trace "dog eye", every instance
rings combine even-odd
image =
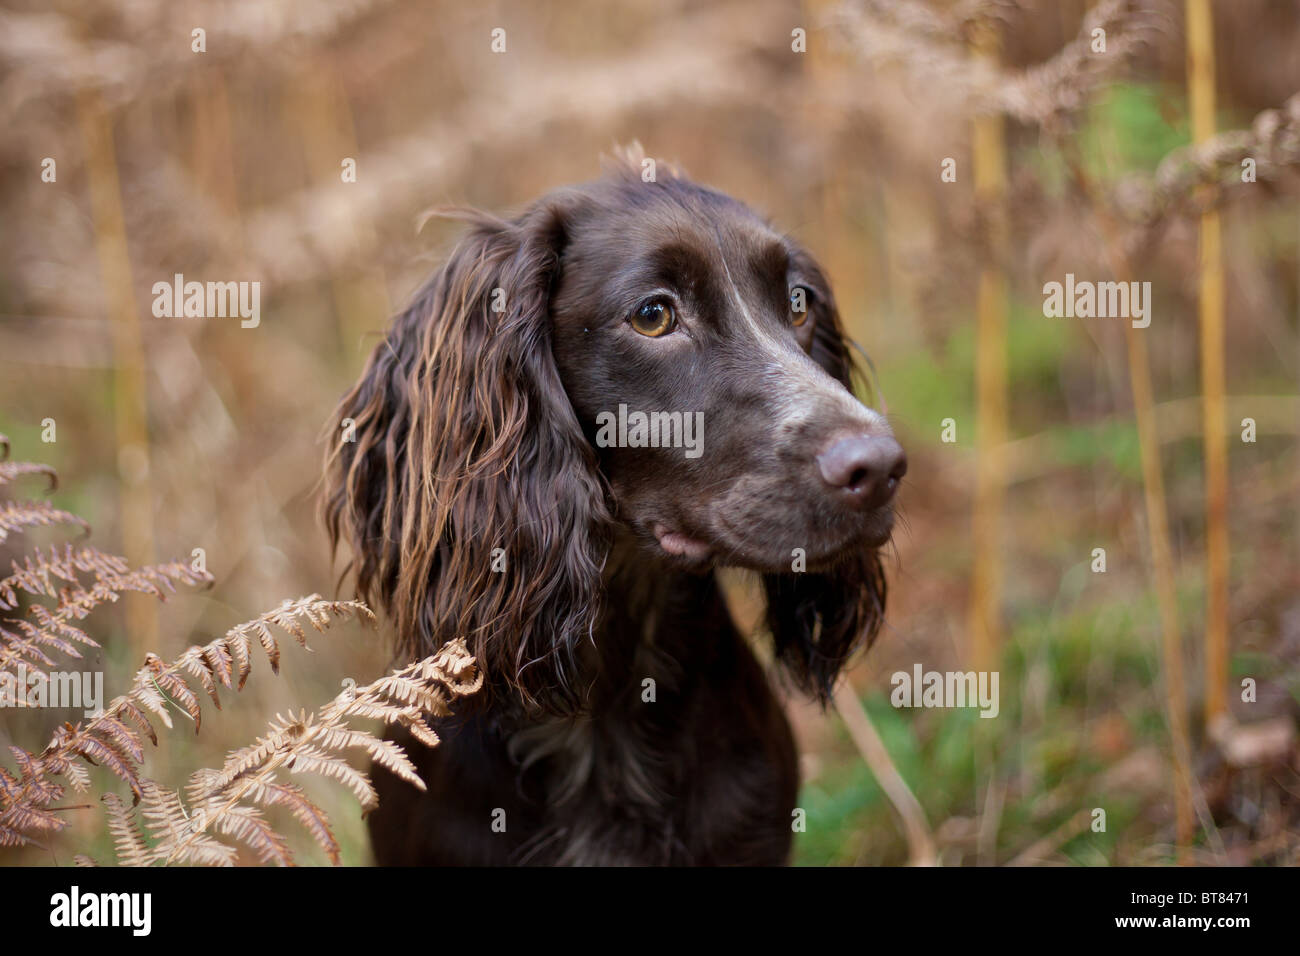
[[[676,326],[674,311],[669,303],[661,299],[653,299],[644,303],[632,314],[630,321],[633,328],[639,333],[648,337],[659,337],[672,331]]]
[[[793,326],[798,327],[804,325],[809,315],[809,308],[813,295],[812,291],[807,286],[797,285],[790,290],[790,301],[791,321]]]

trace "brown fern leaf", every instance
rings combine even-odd
[[[116,794],[110,792],[103,795],[102,800],[107,809],[109,831],[114,841],[115,852],[120,864],[127,866],[148,866],[153,856],[153,850],[147,843],[137,823],[134,813],[121,800]]]
[[[40,758],[44,769],[47,773],[65,777],[70,783],[74,790],[80,793],[88,792],[90,785],[90,777],[85,765],[77,755],[60,751],[54,751],[47,754],[43,753]]]
[[[221,645],[229,651],[236,667],[238,678],[236,685],[236,690],[242,690],[251,671],[251,657],[247,641],[233,640]]]
[[[268,822],[264,810],[285,807],[336,865],[342,856],[325,813],[297,786],[280,779],[281,773],[316,774],[348,787],[366,812],[376,805],[377,797],[368,773],[349,764],[344,754],[360,749],[374,762],[422,789],[425,785],[401,747],[347,724],[357,717],[405,726],[420,737],[434,737],[425,720],[426,714],[446,715],[453,699],[477,691],[483,680],[463,641],[454,641],[429,658],[393,672],[362,688],[345,690],[315,716],[303,712],[273,719],[265,735],[249,746],[229,753],[221,770],[205,769],[193,773],[186,787],[186,798],[145,778],[131,777],[140,755],[139,735],[120,719],[130,701],[155,710],[164,703],[159,688],[175,688],[182,672],[207,661],[208,676],[228,686],[233,675],[212,665],[212,648],[192,648],[170,666],[151,658],[131,694],[117,700],[88,728],[66,726],[59,753],[76,753],[108,765],[131,784],[139,803],[138,814],[112,794],[105,797],[118,858],[127,865],[175,864],[232,865],[239,857],[236,848],[219,837],[247,846],[260,862],[292,866],[293,856],[287,840]],[[306,599],[287,603],[259,621],[306,619],[319,629],[329,625],[332,618],[358,610],[350,604]],[[244,643],[261,630],[254,621],[233,630],[218,641]],[[14,815],[0,820],[0,839],[34,821]],[[23,790],[23,781],[10,775],[0,778],[0,794]],[[20,775],[39,774],[42,768],[38,760],[20,760]],[[197,709],[197,698],[191,691],[188,699]]]
[[[20,785],[19,780],[1,766],[0,769],[0,794],[8,795],[14,793]]]
[[[244,810],[253,810],[263,820],[260,809],[285,808],[323,850],[333,863],[340,862],[340,849],[333,835],[326,814],[308,798],[300,787],[287,783],[266,783],[250,779],[246,788],[241,789],[242,803],[230,804],[223,810],[220,803],[220,788],[213,784],[221,772],[204,768],[191,776],[186,789],[192,805],[201,808],[205,807],[214,812],[213,826],[221,832],[226,832],[248,845],[266,862],[296,865],[287,843],[278,833],[274,833],[276,847],[285,851],[284,858],[267,859],[263,854],[271,849],[265,846],[259,849],[258,843],[271,839],[271,834],[262,835],[252,831],[258,826],[254,823],[246,834],[237,832],[243,825],[236,825],[227,830],[223,821],[226,814],[240,815]]]
[[[32,842],[31,837],[39,833],[61,829],[66,822],[45,812],[45,808],[63,795],[65,788],[48,779],[44,763],[23,749],[11,745],[9,749],[14,756],[19,774],[16,778],[7,771],[0,773],[0,846],[17,846]]]
[[[188,814],[178,792],[160,787],[150,782],[146,787],[141,804],[141,813],[145,819],[147,830],[158,840],[153,859],[168,862],[225,866],[234,865],[237,853],[234,848],[220,842],[206,832],[211,823],[204,814]]]
[[[48,554],[39,549],[24,558],[21,564],[16,560],[12,562],[13,574],[0,579],[0,610],[11,610],[17,606],[19,590],[38,597],[57,597],[56,579],[65,583],[78,583],[78,572],[84,572],[102,576],[125,573],[129,567],[124,558],[104,553],[93,547],[85,546],[74,549],[71,544],[65,544],[62,550],[52,545]]]
[[[279,754],[281,764],[291,757],[293,749],[305,731],[303,724],[293,720],[285,720],[277,715],[271,726],[269,735],[259,738],[252,744],[229,753],[221,769],[205,777],[209,791],[204,796],[225,790],[256,771],[264,768]]]
[[[4,542],[11,534],[15,534],[31,527],[63,525],[76,525],[85,532],[89,532],[89,524],[79,517],[71,513],[55,507],[44,501],[6,501],[0,504],[0,542]]]
[[[250,637],[256,637],[268,656],[274,672],[278,673],[280,654],[278,644],[269,625],[274,625],[294,637],[301,646],[307,647],[306,634],[298,619],[306,619],[316,631],[323,631],[331,624],[331,617],[346,617],[359,613],[373,624],[374,616],[367,607],[359,602],[337,601],[325,601],[317,593],[294,601],[285,601],[280,607],[228,632],[227,645],[240,664],[241,686],[246,675],[247,649]],[[245,655],[239,656],[241,648]]]
[[[116,711],[117,716],[128,718],[145,734],[149,737],[152,744],[157,746],[158,742],[157,734],[152,725],[144,714],[135,703],[124,698]]]
[[[179,703],[180,708],[194,721],[196,734],[201,724],[201,710],[198,699],[182,676],[172,669],[160,658],[153,654],[147,654],[143,673],[148,673],[151,682],[159,693],[174,703]],[[187,654],[183,658],[188,659],[191,655]]]
[[[331,862],[337,865],[341,860],[341,849],[333,835],[326,814],[309,799],[301,788],[291,784],[272,784],[250,789],[250,794],[256,803],[266,807],[279,806],[286,807],[300,825],[304,827],[317,845],[321,847]]]
[[[978,58],[970,57],[960,42],[973,21],[999,18],[998,4],[963,5],[946,15],[913,0],[858,0],[834,6],[827,18],[858,58],[873,67],[897,64],[910,74],[945,89],[945,107],[961,114],[1001,112],[1024,122],[1041,125],[1059,120],[1078,110],[1120,69],[1131,62],[1155,39],[1164,24],[1157,5],[1141,0],[1100,0],[1085,16],[1077,36],[1049,60],[1023,72],[1005,72]],[[1109,41],[1106,56],[1091,54],[1093,30],[1103,29]]]
[[[33,755],[20,748],[11,745],[9,749],[14,756],[21,778],[22,786],[32,789],[32,802],[38,806],[46,806],[62,796],[64,791],[62,787],[44,778],[41,765]],[[6,780],[13,781],[12,775],[5,774]]]
[[[16,674],[18,665],[29,661],[38,665],[34,670],[39,671],[40,677],[46,677],[45,668],[52,668],[56,661],[45,652],[46,648],[75,659],[83,657],[77,647],[78,643],[92,647],[99,647],[98,643],[76,627],[60,622],[55,622],[45,628],[20,619],[5,619],[0,625],[0,673]],[[32,610],[49,622],[48,611],[42,607]],[[11,630],[4,625],[11,625],[18,630]]]
[[[378,803],[378,796],[367,774],[358,770],[344,760],[316,747],[305,746],[296,750],[292,758],[286,762],[286,768],[292,772],[304,774],[309,773],[329,778],[349,788],[362,807],[363,813],[369,813]],[[412,771],[411,776],[418,780],[418,776]]]
[[[92,765],[105,767],[129,785],[138,798],[141,794],[143,782],[138,772],[139,762],[132,759],[130,752],[119,748],[116,740],[91,732],[82,732],[80,725],[66,724],[55,733],[55,746],[69,754],[79,755]]]
[[[265,622],[258,622],[253,630],[267,655],[273,672],[279,674],[280,653],[278,645],[272,633]]]
[[[96,721],[95,735],[101,738],[115,751],[134,764],[143,764],[144,754],[142,743],[138,734],[115,716],[105,714]]]
[[[14,806],[0,825],[0,843],[7,845],[17,845],[28,840],[19,838],[49,832],[53,832],[62,828],[64,822],[54,814],[35,806]],[[5,836],[12,837],[12,842],[5,842]]]
[[[402,747],[393,741],[377,738],[368,733],[347,728],[328,728],[318,736],[323,750],[337,752],[352,749],[364,750],[369,756],[372,763],[379,765],[417,788],[421,787],[421,781]]]
[[[286,839],[272,827],[258,807],[234,806],[220,816],[214,826],[217,832],[236,840],[250,847],[262,863],[286,866],[294,865],[293,855]]]
[[[199,654],[206,665],[206,671],[225,687],[231,687],[231,676],[232,654],[225,644],[211,644],[199,649]],[[211,692],[216,706],[221,707],[216,695],[214,686]],[[195,669],[191,666],[191,672]]]
[[[96,606],[116,600],[123,591],[150,593],[162,598],[179,583],[209,583],[212,577],[178,562],[131,570],[125,560],[92,547],[67,545],[37,550],[11,562],[12,573],[0,579],[0,610],[9,611],[18,607],[21,594],[57,600],[53,607],[34,603],[25,618],[0,619],[0,675],[15,675],[25,665],[30,674],[25,679],[49,680],[46,670],[55,664],[53,653],[80,659],[80,647],[99,647],[98,643],[72,622],[83,620]],[[90,778],[83,764],[103,766],[122,779],[139,795],[144,782],[138,772],[144,757],[140,735],[121,719],[131,720],[156,743],[156,735],[135,701],[120,698],[115,709],[85,724],[64,724],[38,756],[11,746],[18,775],[0,769],[0,845],[28,843],[32,837],[61,829],[66,822],[47,810],[66,790],[54,777],[64,777],[77,791],[88,789]],[[0,501],[0,543],[15,533],[34,527],[72,524],[89,531],[87,522],[44,501]],[[53,487],[57,477],[49,466],[0,460],[0,486],[26,474],[45,474]],[[8,439],[0,434],[0,459],[8,458]]]
[[[110,828],[119,864],[129,866],[150,866],[164,858],[171,848],[185,840],[185,851],[176,855],[174,862],[204,865],[231,866],[236,860],[236,850],[203,833],[202,821],[191,817],[186,811],[178,793],[159,786],[152,781],[146,781],[140,799],[139,815],[144,818],[143,830],[136,812],[113,793],[104,794],[103,801],[107,807]]]
[[[422,712],[416,707],[410,705],[398,706],[382,702],[375,703],[367,702],[357,702],[350,710],[351,717],[376,720],[386,724],[400,723],[406,726],[417,740],[429,747],[437,746],[441,740],[432,729],[424,722]]]
[[[400,746],[348,725],[349,719],[361,717],[404,726],[423,739],[437,739],[425,722],[426,713],[448,715],[452,699],[477,691],[483,680],[463,641],[454,641],[433,656],[392,673],[364,687],[342,692],[315,717],[304,712],[274,718],[265,735],[247,747],[229,753],[221,770],[203,770],[193,774],[187,787],[189,803],[195,808],[194,819],[203,821],[203,829],[229,835],[250,846],[264,861],[291,862],[286,842],[275,840],[258,808],[286,806],[333,862],[339,863],[339,848],[323,812],[298,788],[279,779],[281,771],[322,776],[348,787],[366,813],[378,803],[369,774],[352,766],[345,758],[346,751],[362,750],[374,761],[420,789],[425,787],[409,758]],[[191,845],[198,839],[197,832],[159,849],[165,863],[189,859]]]
[[[369,622],[374,622],[374,614],[361,602],[325,600],[314,594],[295,600],[287,600],[277,608],[231,629],[223,636],[203,646],[191,646],[174,663],[165,664],[153,654],[146,658],[146,666],[137,675],[134,689],[126,697],[159,716],[166,726],[172,726],[166,703],[176,703],[195,723],[197,733],[201,718],[199,702],[187,679],[197,680],[219,709],[218,685],[238,690],[242,688],[251,670],[250,641],[255,636],[270,660],[273,672],[278,673],[279,646],[269,625],[274,625],[293,635],[305,647],[305,634],[296,619],[305,618],[320,632],[336,621],[358,616]],[[137,709],[138,716],[143,719],[143,712]],[[238,682],[231,684],[237,672]]]
[[[36,665],[34,669],[43,675],[46,668],[52,668],[56,663],[54,659],[44,652],[43,647],[50,647],[68,656],[76,658],[81,656],[73,644],[60,638],[44,635],[26,622],[15,622],[24,633],[20,634],[0,624],[0,672],[14,674],[19,666],[29,661]],[[15,692],[22,687],[22,681],[14,683]]]
[[[341,855],[325,815],[299,787],[274,779],[277,768],[325,776],[347,785],[367,809],[376,799],[369,777],[340,758],[339,751],[363,748],[375,761],[419,782],[405,755],[394,746],[341,726],[346,712],[333,704],[328,723],[315,722],[305,714],[273,725],[267,739],[230,756],[222,772],[202,772],[191,779],[195,813],[189,813],[181,796],[142,775],[143,735],[158,744],[149,712],[171,727],[170,707],[177,707],[200,725],[199,686],[220,709],[218,686],[242,688],[251,670],[251,641],[261,644],[275,672],[280,662],[277,628],[307,647],[305,622],[321,632],[341,617],[374,617],[362,603],[331,601],[312,595],[280,606],[201,647],[191,647],[171,664],[149,654],[130,689],[89,722],[63,725],[38,756],[12,746],[17,772],[0,769],[0,846],[20,845],[64,827],[67,823],[48,808],[66,792],[60,776],[79,792],[89,788],[87,765],[105,767],[130,787],[138,807],[129,807],[113,793],[104,798],[118,859],[124,864],[181,863],[231,866],[239,853],[218,835],[248,846],[262,863],[293,863],[289,845],[264,816],[266,807],[286,807],[335,863]],[[125,560],[90,547],[65,544],[12,561],[12,572],[0,580],[0,611],[16,610],[23,595],[56,600],[53,607],[35,602],[25,618],[0,620],[0,674],[31,662],[38,676],[55,663],[53,653],[80,658],[79,647],[99,645],[76,624],[129,590],[164,598],[180,584],[211,583],[212,577],[179,561],[131,570]],[[358,707],[389,722],[424,726],[414,700],[442,700],[412,673],[395,686],[400,702],[374,688],[364,689]],[[31,527],[71,524],[89,529],[79,517],[38,500],[0,502],[0,541]],[[33,473],[56,477],[48,466],[5,462],[0,470],[0,485]],[[8,441],[0,434],[0,460],[8,457]],[[95,865],[89,857],[77,857],[78,865]]]
[[[218,706],[217,685],[241,690],[251,669],[250,633],[267,636],[258,638],[264,645],[269,642],[268,657],[278,661],[278,646],[267,624],[271,622],[281,626],[297,617],[307,617],[319,631],[337,620],[359,616],[371,622],[375,618],[369,608],[359,602],[325,600],[314,594],[294,601],[286,601],[279,607],[253,620],[230,629],[225,635],[202,646],[191,646],[169,665],[155,655],[147,655],[145,665],[137,674],[131,692],[110,702],[105,713],[114,718],[124,715],[143,728],[151,738],[157,740],[145,712],[153,712],[168,727],[172,727],[168,704],[177,706],[199,726],[201,718],[199,700],[186,678],[196,679]],[[231,685],[237,671],[238,683]]]
[[[181,561],[173,561],[168,563],[146,566],[132,570],[97,574],[91,586],[67,588],[61,591],[55,615],[61,619],[82,620],[95,608],[102,604],[116,602],[124,591],[149,594],[163,600],[176,589],[177,584],[200,585],[212,584],[213,578],[210,573],[193,569],[189,564]]]
[[[82,763],[103,767],[127,783],[137,800],[144,800],[150,781],[139,773],[143,760],[142,733],[157,745],[157,734],[147,714],[151,712],[171,728],[170,708],[178,707],[199,725],[201,707],[190,681],[196,681],[216,702],[216,684],[230,687],[237,674],[240,689],[250,672],[249,634],[264,630],[278,656],[278,647],[268,625],[275,624],[302,641],[306,637],[296,619],[304,618],[320,631],[339,619],[359,616],[373,622],[373,614],[359,602],[328,601],[312,595],[284,604],[201,647],[191,647],[170,665],[149,654],[130,691],[110,702],[102,714],[90,721],[61,727],[43,751],[37,756],[13,747],[19,776],[6,772],[0,779],[0,842],[12,846],[43,830],[47,817],[39,812],[64,793],[64,787],[49,778],[62,776],[80,793],[89,788],[90,778]],[[96,603],[114,599],[118,590],[138,590],[161,595],[175,583],[211,580],[206,573],[194,572],[180,562],[128,572],[118,558],[83,549],[22,566],[23,581],[45,587],[45,574],[64,579],[73,570],[93,572],[98,579],[92,587],[64,589],[54,612],[42,605],[32,607],[35,622],[7,619],[17,632],[0,626],[0,671],[29,659],[52,665],[42,647],[79,657],[74,642],[99,646],[68,620],[81,620]],[[221,862],[226,852],[201,840],[182,857],[186,862]],[[242,825],[262,846],[254,852],[272,852],[264,837],[257,838],[255,822]],[[155,799],[154,812],[172,804],[162,795]],[[55,828],[61,828],[65,821],[55,819]]]
[[[58,605],[53,610],[39,603],[28,610],[31,621],[10,618],[0,621],[0,672],[13,672],[24,657],[51,667],[52,661],[41,649],[52,648],[72,657],[80,657],[76,644],[98,648],[97,643],[71,621],[82,621],[96,606],[117,601],[122,593],[129,591],[150,594],[163,600],[181,583],[193,585],[211,583],[211,575],[178,561],[130,570],[118,559],[84,548],[80,559],[69,557],[70,565],[58,564],[58,571],[89,570],[94,574],[93,581],[85,586],[72,574],[73,584],[58,591]],[[14,587],[26,584],[44,586],[38,564],[29,578],[19,571],[20,581]],[[17,634],[4,625],[15,627],[23,634]],[[54,566],[46,564],[50,573],[55,573]]]

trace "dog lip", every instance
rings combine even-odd
[[[701,560],[708,557],[711,553],[712,549],[707,543],[672,530],[661,522],[655,522],[653,528],[654,534],[661,548],[667,553],[684,557],[694,560]]]

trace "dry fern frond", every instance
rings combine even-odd
[[[52,809],[68,788],[84,793],[91,783],[86,765],[103,767],[126,783],[135,798],[131,808],[113,793],[104,797],[117,856],[130,866],[166,862],[230,866],[238,856],[235,844],[248,846],[263,863],[292,863],[290,847],[265,818],[265,808],[285,806],[335,862],[340,852],[324,814],[299,787],[276,778],[277,769],[328,777],[347,786],[368,810],[377,799],[368,777],[341,758],[349,750],[363,750],[373,761],[422,787],[406,755],[397,746],[345,725],[350,716],[370,717],[406,726],[421,740],[436,741],[424,715],[446,713],[450,698],[477,689],[480,681],[462,644],[355,692],[345,692],[319,716],[278,717],[266,739],[231,755],[222,771],[196,773],[189,782],[193,814],[179,795],[142,775],[144,736],[158,744],[152,717],[171,727],[173,707],[200,726],[202,693],[220,709],[219,687],[242,689],[251,671],[252,643],[259,643],[277,673],[280,659],[279,631],[306,647],[308,626],[322,632],[340,618],[375,618],[363,603],[325,600],[315,594],[281,605],[202,646],[192,646],[170,663],[150,653],[129,689],[89,721],[63,724],[39,755],[11,746],[16,771],[0,768],[0,847],[31,843],[67,825]],[[0,675],[17,675],[21,667],[45,679],[57,653],[79,659],[79,646],[99,647],[76,623],[129,590],[164,598],[180,584],[209,583],[211,576],[180,561],[131,569],[124,559],[87,546],[64,545],[14,559],[10,574],[0,578],[0,611],[16,610],[24,595],[56,603],[33,603],[26,617],[0,619]],[[0,502],[0,540],[34,525],[86,524],[76,516],[42,502]],[[4,462],[0,485],[25,474],[55,474],[46,466]],[[7,458],[9,441],[0,434],[0,459]],[[94,863],[80,855],[77,864]]]
[[[195,571],[184,562],[177,561],[124,570],[125,562],[115,563],[109,561],[109,555],[100,555],[106,559],[95,567],[95,579],[88,585],[76,584],[59,592],[59,602],[53,610],[44,605],[32,605],[29,614],[30,620],[7,618],[0,620],[0,674],[14,671],[25,659],[49,667],[53,662],[42,649],[52,648],[71,657],[80,658],[76,644],[98,648],[99,644],[71,622],[84,619],[98,606],[115,602],[127,591],[150,594],[162,600],[180,584],[205,584],[213,579],[206,571]],[[0,591],[0,601],[14,596],[13,587],[44,587],[37,570],[30,576],[15,562],[16,573],[0,583],[9,585],[8,591]]]
[[[237,859],[236,843],[248,847],[261,862],[292,866],[294,859],[287,841],[266,821],[265,810],[285,806],[334,864],[340,862],[340,849],[325,814],[300,787],[283,779],[286,774],[314,774],[340,783],[351,791],[366,813],[378,802],[369,774],[352,766],[344,757],[350,751],[362,751],[376,763],[422,790],[425,786],[402,747],[349,725],[349,719],[379,717],[385,724],[400,724],[422,741],[437,742],[426,717],[449,715],[451,700],[478,691],[483,679],[462,640],[445,645],[437,654],[381,678],[364,687],[344,691],[316,715],[277,716],[264,737],[228,755],[222,769],[200,769],[188,779],[185,798],[148,780],[139,781],[138,814],[112,793],[104,796],[119,863],[127,865],[179,864],[232,865]]]
[[[1250,195],[1255,186],[1244,186],[1241,162],[1248,158],[1255,160],[1258,182],[1281,183],[1285,175],[1300,169],[1300,94],[1295,94],[1279,107],[1258,113],[1250,128],[1225,131],[1202,142],[1173,149],[1159,163],[1154,175],[1130,175],[1106,192],[1092,185],[1088,194],[1094,216],[1098,213],[1117,224],[1115,247],[1129,262],[1144,262],[1156,251],[1167,227],[1181,219],[1192,218],[1221,207],[1233,199]],[[1079,230],[1081,237],[1092,237],[1088,254],[1099,261],[1106,259],[1106,249],[1097,230]],[[1067,142],[1059,129],[1053,132],[1058,148],[1068,154]]]
[[[362,602],[326,600],[315,594],[294,600],[287,600],[278,607],[252,620],[231,629],[222,637],[202,646],[192,646],[169,665],[154,655],[147,655],[145,666],[137,674],[132,692],[117,700],[138,704],[137,715],[145,720],[143,711],[151,711],[168,727],[172,727],[168,704],[176,705],[193,720],[198,731],[201,716],[197,696],[185,676],[197,681],[220,710],[217,685],[236,690],[243,688],[251,669],[251,645],[254,638],[263,647],[274,673],[278,673],[280,649],[271,625],[291,635],[301,645],[306,647],[306,634],[300,622],[305,620],[317,631],[324,631],[336,620],[359,616],[373,623],[374,615]]]
[[[0,502],[0,542],[4,542],[11,535],[31,527],[71,524],[79,526],[85,532],[89,530],[89,524],[74,514],[55,508],[43,501],[7,501]],[[51,466],[38,463],[9,461],[10,442],[6,435],[0,433],[0,485],[8,484],[23,475],[42,474],[48,477],[50,491],[57,487],[57,474]]]
[[[359,602],[329,601],[314,595],[287,602],[255,619],[238,626],[204,646],[193,646],[169,664],[149,654],[130,691],[109,703],[102,714],[85,723],[64,724],[38,756],[13,747],[19,776],[0,771],[0,847],[30,842],[29,836],[63,827],[63,821],[51,818],[45,809],[64,794],[64,787],[50,778],[64,776],[74,791],[86,792],[90,781],[82,762],[106,768],[130,787],[137,800],[143,800],[151,782],[139,773],[143,760],[143,735],[156,744],[158,737],[149,717],[150,713],[171,728],[171,708],[175,707],[194,720],[197,731],[201,717],[198,694],[192,684],[196,683],[220,706],[216,685],[241,689],[251,669],[250,643],[256,638],[276,667],[280,651],[272,627],[280,628],[305,646],[306,636],[301,620],[322,631],[337,619],[358,616],[373,620],[370,610]],[[28,653],[40,653],[41,644],[31,635],[19,640]],[[67,643],[57,634],[50,633],[46,640]],[[141,581],[155,584],[154,578],[145,573]],[[45,619],[47,624],[58,620],[56,612]],[[95,643],[76,629],[70,629],[91,644]],[[169,579],[168,573],[160,572],[162,582]]]
[[[55,599],[54,605],[33,604],[25,618],[0,618],[0,673],[25,695],[32,682],[48,681],[55,653],[80,659],[80,646],[99,647],[97,642],[72,622],[82,621],[96,606],[116,601],[125,590],[152,594],[162,599],[180,583],[208,583],[212,577],[176,562],[132,570],[124,559],[87,546],[37,549],[11,563],[12,572],[0,579],[0,610],[15,611],[22,595]],[[0,769],[0,847],[30,842],[33,837],[61,829],[65,823],[47,809],[64,794],[64,786],[50,778],[63,775],[79,791],[89,786],[89,775],[81,762],[106,766],[139,793],[138,767],[143,757],[139,733],[153,730],[137,721],[138,711],[128,700],[117,712],[103,715],[85,728],[65,724],[38,757],[12,746],[18,775]],[[88,531],[88,524],[76,515],[41,501],[0,501],[0,541],[27,528],[71,524]],[[0,461],[0,485],[26,474],[45,474],[56,484],[55,472],[46,465]],[[8,458],[9,440],[0,434],[0,459]],[[122,717],[135,721],[136,730],[124,723]]]
[[[154,595],[162,600],[180,584],[203,584],[212,580],[207,571],[195,571],[187,564],[178,561],[130,570],[124,560],[89,549],[82,549],[83,562],[95,577],[84,586],[71,571],[77,566],[70,550],[67,564],[58,559],[51,564],[41,553],[28,557],[23,567],[14,562],[14,574],[0,581],[0,607],[8,609],[16,602],[16,589],[47,595],[53,590],[50,576],[62,577],[74,583],[58,591],[58,604],[52,609],[39,603],[29,609],[29,620],[10,618],[0,619],[0,673],[14,672],[20,663],[31,662],[44,667],[52,666],[53,661],[43,650],[52,649],[71,657],[80,658],[76,645],[98,647],[97,642],[71,622],[83,620],[98,605],[116,602],[123,593],[129,591]]]
[[[55,579],[67,583],[78,583],[78,573],[92,573],[98,577],[125,573],[129,566],[123,557],[107,554],[89,545],[75,549],[68,543],[61,553],[57,546],[52,546],[48,555],[39,550],[12,564],[13,573],[0,579],[0,610],[11,610],[18,605],[18,590],[37,597],[54,597],[58,594]]]
[[[1007,72],[966,53],[961,43],[964,30],[975,18],[1002,17],[1006,4],[965,4],[948,16],[912,0],[859,0],[841,5],[830,17],[832,24],[842,29],[852,52],[871,67],[897,64],[913,76],[945,89],[945,106],[959,113],[1003,113],[1026,123],[1045,124],[1078,110],[1117,68],[1127,63],[1163,28],[1162,6],[1153,0],[1103,0],[1086,13],[1077,36],[1046,63],[1018,73]],[[1105,57],[1091,54],[1093,31],[1103,29],[1108,43]]]
[[[1172,150],[1159,164],[1153,182],[1145,188],[1151,193],[1141,207],[1148,226],[1175,215],[1195,216],[1220,205],[1230,187],[1243,185],[1241,162],[1248,157],[1256,162],[1256,176],[1261,181],[1277,180],[1284,170],[1300,167],[1300,93],[1296,93],[1277,109],[1265,110],[1256,116],[1250,128],[1225,131],[1202,142]]]
[[[33,12],[0,10],[0,64],[13,88],[0,108],[5,124],[11,124],[22,108],[44,110],[49,102],[93,88],[114,102],[125,102],[140,96],[156,96],[173,89],[185,65],[189,46],[170,43],[172,36],[188,36],[194,25],[175,4],[163,0],[142,0],[128,4],[106,4],[97,12],[96,29],[89,35],[82,18],[54,9]],[[324,41],[361,19],[384,0],[295,0],[273,4],[243,0],[215,0],[204,6],[212,38],[211,57],[242,63],[283,57],[285,49],[306,41]]]
[[[180,561],[131,569],[125,559],[92,547],[67,544],[34,551],[11,562],[11,573],[0,578],[0,612],[17,609],[21,594],[57,600],[53,607],[38,603],[30,608],[26,619],[0,618],[0,674],[15,674],[21,664],[38,680],[46,678],[45,669],[54,666],[53,652],[80,659],[78,646],[99,647],[93,639],[72,622],[83,620],[96,606],[117,601],[124,591],[152,594],[162,600],[181,583],[193,585],[211,583],[211,576]],[[81,517],[41,501],[20,501],[0,500],[0,543],[13,534],[38,526],[75,525],[88,532],[89,526]],[[52,488],[57,482],[55,472],[47,465],[0,460],[0,485],[21,474],[44,474],[50,477]],[[9,445],[6,437],[0,434],[0,458],[7,458]]]
[[[11,535],[30,527],[64,525],[77,525],[84,531],[89,531],[89,524],[78,516],[41,501],[7,501],[0,504],[0,542],[4,542]]]

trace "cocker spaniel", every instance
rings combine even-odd
[[[405,657],[424,656],[454,637],[466,638],[486,676],[483,690],[437,727],[443,742],[434,750],[402,737],[429,788],[424,794],[375,767],[381,801],[369,824],[380,864],[781,864],[790,852],[799,770],[792,732],[766,673],[730,615],[714,571],[728,565],[760,574],[775,665],[797,687],[824,700],[852,652],[871,641],[882,621],[886,588],[878,551],[892,533],[894,496],[907,462],[884,417],[855,398],[850,385],[854,364],[826,277],[808,252],[741,203],[660,166],[650,182],[634,161],[589,184],[556,190],[511,219],[461,211],[469,233],[398,317],[337,409],[327,469],[324,514],[334,544],[347,543],[359,592],[386,608]]]

